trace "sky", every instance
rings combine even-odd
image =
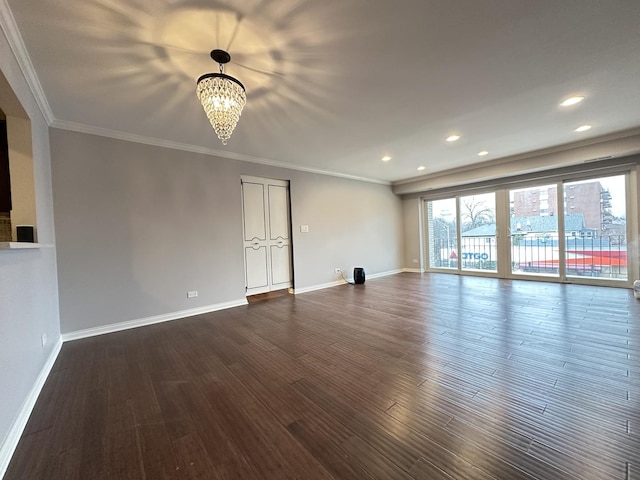
[[[612,196],[611,202],[612,204],[612,213],[617,217],[626,217],[626,188],[625,175],[618,175],[616,176],[599,178],[567,183],[574,184],[587,183],[595,181],[599,181],[604,188],[609,190]],[[456,209],[456,202],[454,198],[433,201],[433,213],[434,217],[440,217],[444,218],[448,221],[454,220],[454,216]],[[474,195],[479,198],[485,195]]]

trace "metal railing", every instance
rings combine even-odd
[[[599,278],[627,279],[627,235],[609,235],[596,238],[578,237],[567,237],[564,242],[565,256],[565,271],[567,276],[587,276]],[[458,248],[456,239],[434,238],[430,247],[430,267],[435,268],[456,269],[492,271],[497,271],[497,253],[495,237],[462,237],[462,248]],[[518,274],[560,275],[559,238],[542,234],[534,238],[517,234],[511,236],[511,272]]]
[[[587,276],[601,278],[627,279],[627,256],[626,235],[610,235],[596,238],[578,237],[566,237],[565,242],[565,267],[567,276]],[[512,268],[512,273],[528,273],[554,275],[559,275],[559,243],[557,238],[547,237],[542,236],[534,239],[520,237],[514,234],[511,238]]]

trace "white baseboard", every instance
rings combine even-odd
[[[373,279],[401,273],[405,272],[404,271],[404,269],[396,269],[390,271],[382,272],[374,274],[366,274],[366,278],[371,279]]]
[[[300,294],[332,287],[343,285],[348,281],[353,283],[353,278],[348,278],[347,281],[341,279],[337,281],[301,288],[297,288],[293,290],[293,294]],[[405,271],[405,269],[398,269],[389,271],[372,274],[366,274],[366,279],[373,279],[396,274],[401,273]]]
[[[247,305],[248,301],[244,298],[238,300],[185,310],[123,322],[65,333],[62,336],[62,341],[65,342],[130,329],[174,320],[239,306]]]
[[[25,399],[17,417],[10,429],[6,438],[0,447],[0,479],[4,476],[9,465],[10,461],[17,446],[41,391],[57,358],[62,346],[63,340],[59,339],[41,370],[31,390]]]
[[[332,282],[301,288],[296,288],[292,290],[295,295],[314,291],[332,287],[333,287],[347,283],[343,280],[340,280]]]
[[[424,273],[422,269],[416,268],[405,268],[401,271],[405,272],[410,273]]]

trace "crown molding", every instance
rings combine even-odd
[[[476,184],[501,178],[505,178],[534,173],[546,170],[568,167],[594,162],[609,161],[640,153],[640,128],[633,128],[576,142],[505,157],[454,169],[445,170],[422,176],[399,181],[392,182],[392,190],[398,195],[413,195],[436,189],[442,189],[457,186]]]
[[[431,179],[450,176],[450,175],[462,172],[468,172],[471,170],[482,170],[489,167],[505,165],[525,160],[540,158],[554,154],[558,154],[583,148],[605,144],[640,136],[640,128],[632,128],[590,138],[579,141],[567,143],[498,158],[469,165],[442,170],[426,174],[419,176],[402,179],[391,182],[394,187]],[[594,159],[581,160],[577,163],[585,163],[585,161],[599,161],[603,158],[592,158]]]
[[[300,166],[259,157],[220,150],[167,140],[150,137],[68,121],[54,119],[49,125],[54,128],[99,136],[165,148],[200,154],[233,160],[247,162],[293,170],[342,178],[364,182],[391,186],[391,182],[313,168]]]
[[[50,125],[54,119],[53,113],[37,75],[26,48],[12,12],[6,0],[0,0],[0,26],[7,40],[21,71],[47,124]]]

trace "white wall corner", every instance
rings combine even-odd
[[[403,272],[410,273],[424,273],[422,269],[418,268],[405,268],[404,267]]]
[[[43,387],[54,365],[62,346],[62,340],[59,339],[41,370],[31,390],[25,399],[19,412],[0,448],[0,479],[4,476],[30,416]]]
[[[299,288],[293,289],[293,293],[297,295],[298,294],[306,293],[314,291],[346,284],[348,280],[349,281],[353,282],[353,278],[349,277],[346,281],[341,279],[336,281],[322,284],[314,285],[309,287]],[[399,269],[383,272],[372,274],[366,274],[366,268],[365,271],[365,279],[373,279],[396,274],[403,273],[406,269]]]

